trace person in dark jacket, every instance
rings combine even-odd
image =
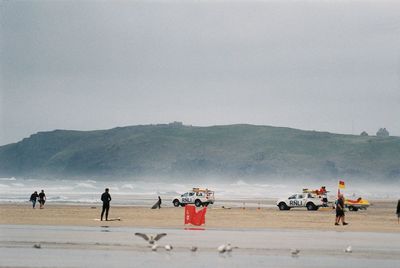
[[[35,207],[37,200],[39,196],[36,190],[30,197],[30,202],[32,202],[32,206],[34,210],[35,208]]]
[[[101,222],[103,219],[104,212],[105,214],[105,220],[108,221],[108,214],[110,206],[111,197],[109,193],[109,189],[107,188],[106,188],[104,193],[101,196],[101,200],[103,203],[103,205],[101,215]]]
[[[398,224],[400,220],[400,200],[398,200],[397,210],[396,213],[398,217]]]

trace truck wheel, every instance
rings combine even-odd
[[[202,204],[202,202],[198,199],[195,200],[195,205],[196,207],[200,207]]]
[[[306,208],[307,206],[307,210],[311,211],[312,210],[316,210],[317,208],[313,203],[309,202],[308,204],[307,202]]]
[[[178,199],[176,199],[173,201],[173,205],[176,207],[179,207],[180,203]]]
[[[278,206],[280,210],[289,210],[289,208],[284,202],[281,202],[281,204],[280,202]]]

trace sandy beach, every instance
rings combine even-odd
[[[0,267],[153,267],[162,265],[164,267],[187,267],[188,263],[193,267],[281,267],[310,268],[348,266],[355,267],[395,267],[400,261],[400,227],[394,214],[395,201],[375,201],[366,211],[346,212],[348,226],[334,226],[334,211],[328,208],[315,211],[309,211],[302,209],[293,209],[289,211],[280,211],[271,203],[265,204],[259,209],[253,206],[244,209],[236,206],[228,209],[218,206],[208,207],[205,225],[200,228],[189,228],[183,224],[184,209],[172,207],[152,210],[147,207],[119,206],[111,206],[110,219],[122,219],[111,221],[99,221],[101,205],[68,205],[48,203],[44,209],[32,209],[29,204],[0,204]],[[142,238],[134,236],[135,231],[151,234],[164,232],[168,235],[159,241],[159,248],[154,253]],[[235,248],[232,253],[219,254],[215,248],[224,243],[231,243]],[[300,250],[300,256],[293,257],[290,252],[295,248]],[[167,244],[171,244],[175,247],[171,253],[163,248]],[[345,253],[344,249],[350,245],[353,249],[351,254]],[[191,246],[198,246],[198,251],[190,253]]]
[[[371,207],[364,211],[346,212],[346,221],[351,223],[347,226],[334,226],[335,211],[327,207],[316,211],[308,211],[304,209],[293,209],[289,211],[280,211],[273,206],[259,208],[253,207],[244,209],[239,207],[224,209],[220,206],[209,207],[206,216],[206,224],[203,228],[257,228],[298,229],[342,231],[385,232],[399,232],[400,228],[395,213],[396,201],[373,201]],[[183,221],[184,213],[184,208],[166,207],[160,209],[152,210],[146,207],[116,206],[111,206],[109,218],[113,219],[120,218],[120,221],[99,222],[101,205],[64,205],[47,203],[44,209],[32,209],[30,204],[0,204],[0,224],[58,225],[89,226],[97,226],[108,225],[118,227],[131,227],[180,228],[184,227]]]

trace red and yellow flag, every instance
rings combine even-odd
[[[345,189],[345,182],[341,180],[339,182],[338,188],[341,189]]]

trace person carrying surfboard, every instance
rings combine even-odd
[[[158,204],[157,202],[158,206],[159,210],[161,207],[161,205],[162,201],[160,196],[158,196]]]
[[[161,205],[162,201],[160,196],[158,196],[158,201],[150,208],[152,209],[156,209],[156,208],[160,209],[161,207]]]

